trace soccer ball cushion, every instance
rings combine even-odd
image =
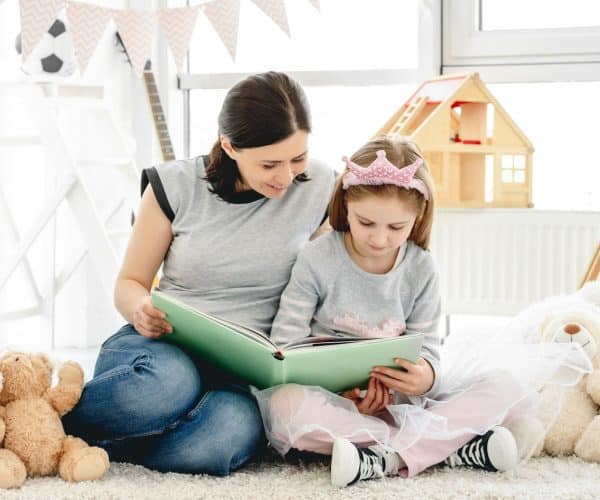
[[[75,71],[76,65],[73,46],[70,34],[67,30],[64,22],[59,18],[52,25],[49,29],[43,36],[28,58],[21,67],[24,72],[31,75],[51,74],[59,76],[69,76]],[[16,41],[16,48],[18,53],[21,54],[21,35],[19,34]]]

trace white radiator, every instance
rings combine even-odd
[[[513,315],[531,303],[549,296],[574,292],[578,287],[600,241],[600,212],[541,211],[529,209],[438,209],[434,221],[431,244],[431,250],[439,269],[441,278],[442,309],[445,314],[476,314]]]

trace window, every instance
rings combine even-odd
[[[338,164],[340,155],[350,153],[370,138],[405,100],[416,83],[439,72],[439,49],[440,15],[439,4],[413,0],[373,0],[368,3],[343,0],[322,0],[320,13],[306,0],[285,2],[291,36],[287,37],[281,29],[249,0],[242,0],[241,5],[236,62],[233,61],[204,15],[199,15],[191,46],[189,61],[190,73],[179,75],[179,86],[186,97],[184,128],[184,155],[205,154],[217,138],[216,122],[221,103],[228,88],[248,74],[274,69],[287,72],[304,86],[312,107],[314,128],[311,146],[313,156]]]
[[[504,0],[500,3],[496,0],[480,0],[480,29],[484,31],[526,29],[553,29],[591,27],[600,26],[600,4],[595,0],[571,0],[567,2],[560,0]]]
[[[535,149],[532,161],[532,179],[533,201],[535,209],[592,210],[600,211],[600,170],[597,166],[597,133],[596,118],[600,112],[600,82],[548,82],[544,83],[506,83],[488,84],[489,89],[532,143]],[[512,174],[515,182],[519,182],[522,162],[518,155],[513,158]]]
[[[442,72],[446,74],[477,71],[495,96],[534,145],[532,184],[534,207],[541,209],[600,210],[600,172],[589,160],[597,156],[594,119],[600,111],[600,3],[593,0],[503,0],[444,0],[442,10],[443,33]],[[512,168],[503,170],[502,179],[520,182],[521,173],[514,162]]]
[[[405,101],[414,89],[415,84],[405,85],[355,86],[304,86],[311,107],[314,126],[309,145],[312,157],[325,161],[334,168],[342,169],[341,156],[350,154],[373,136],[387,120]],[[190,126],[191,134],[190,151],[191,155],[207,154],[217,138],[217,115],[227,90],[195,90],[190,95]]]
[[[443,73],[478,70],[486,81],[539,81],[600,80],[600,3],[593,0],[529,0],[525,1],[509,0],[500,2],[493,0],[445,0],[443,4],[444,37],[443,42]]]
[[[343,0],[322,0],[320,13],[306,0],[285,2],[291,36],[289,37],[251,1],[241,0],[236,61],[232,59],[222,43],[216,38],[214,30],[205,16],[199,15],[190,50],[190,73],[251,73],[265,71],[275,68],[282,71],[327,71],[350,70],[413,69],[417,67],[418,2],[414,0],[399,2],[387,0],[369,0],[368,9],[363,2]]]
[[[307,29],[318,39],[329,24],[344,25],[347,34],[353,31],[348,22],[364,9],[364,3],[321,0],[322,14],[313,9],[307,1],[287,2],[291,40],[248,0],[242,0],[237,63],[233,62],[211,27],[198,24],[190,56],[191,74],[180,75],[180,87],[189,105],[170,105],[171,122],[177,127],[182,122],[189,132],[186,155],[207,154],[217,137],[216,120],[226,90],[247,73],[273,68],[287,70],[303,84],[311,104],[314,128],[310,143],[311,155],[341,169],[340,157],[351,152],[371,137],[414,91],[418,82],[435,75],[436,38],[441,38],[442,12],[434,10],[438,3],[418,0],[403,2],[378,0],[359,26],[361,38],[374,40],[351,61],[344,64],[336,62],[332,48],[325,52],[322,61],[318,52],[309,58],[301,55]],[[527,33],[534,38],[560,32],[568,40],[577,39],[600,54],[600,45],[581,39],[578,32],[597,33],[600,27],[575,27],[584,17],[590,25],[595,23],[595,2],[576,1],[577,10],[586,9],[585,15],[566,17],[558,8],[563,2],[545,1],[545,14],[537,18],[524,10],[542,5],[534,0],[507,9],[511,15],[497,13],[494,1],[444,0],[443,22],[465,27],[464,14],[472,13],[469,25],[480,36],[500,36],[482,46],[489,51],[481,56],[485,66],[444,66],[444,72],[478,70],[494,95],[533,144],[535,150],[532,167],[533,202],[536,209],[583,210],[600,210],[600,169],[591,167],[591,160],[597,156],[594,118],[600,115],[600,72],[594,64],[583,62],[597,81],[560,82],[570,77],[571,63],[516,65],[504,64],[501,55],[491,56],[491,49],[517,54],[515,42],[529,40],[510,35]],[[389,42],[389,32],[380,40],[376,20],[389,14],[402,17],[392,36],[408,23],[419,29],[404,40],[406,47]],[[493,155],[486,159],[486,200],[493,196]],[[286,44],[292,55],[301,54],[284,61],[280,51],[265,54],[263,49],[269,44]],[[486,114],[485,134],[489,137],[494,127],[495,115],[489,105]],[[521,183],[520,160],[514,158],[510,173],[513,182]],[[173,120],[173,114],[182,109],[188,113],[189,120]],[[546,52],[547,61],[561,61],[561,56]],[[368,54],[377,49],[386,55],[371,59]],[[479,50],[476,39],[467,49]],[[344,5],[354,12],[345,17]],[[201,14],[198,23],[207,23]],[[557,79],[556,68],[562,68]],[[344,45],[334,44],[341,51]],[[408,50],[412,55],[399,54]],[[479,19],[480,5],[483,18]]]

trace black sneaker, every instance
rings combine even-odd
[[[360,480],[377,479],[386,476],[396,475],[398,472],[398,458],[394,452],[386,450],[380,446],[373,446],[366,448],[359,448],[346,439],[338,438],[334,441],[331,464],[331,484],[339,488],[351,485]]]
[[[477,436],[457,450],[442,463],[452,468],[464,466],[481,469],[492,472],[503,472],[514,468],[518,462],[518,454],[517,445],[514,437],[509,430],[500,426],[493,428],[485,434]]]

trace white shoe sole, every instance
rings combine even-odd
[[[499,472],[504,472],[512,469],[516,467],[518,463],[518,449],[516,441],[512,433],[506,427],[497,426],[492,429],[493,433],[488,442],[487,446],[488,456],[490,461]]]
[[[331,482],[333,486],[340,488],[346,487],[356,476],[359,470],[360,465],[360,461],[357,449],[351,442],[343,438],[338,438],[334,441],[331,462]]]

